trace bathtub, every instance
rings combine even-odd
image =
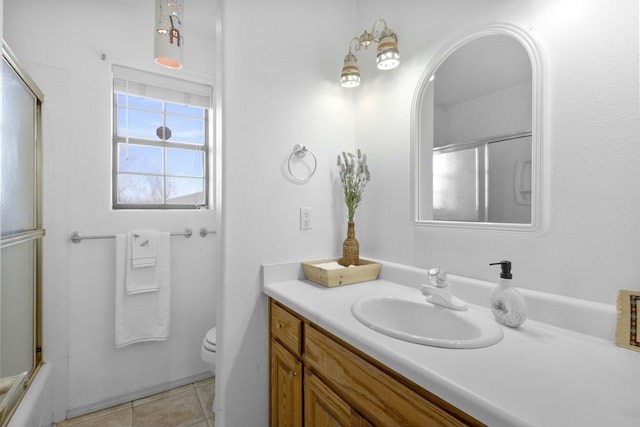
[[[49,427],[53,425],[53,406],[52,402],[53,392],[53,378],[52,373],[53,367],[51,363],[47,363],[41,366],[23,398],[9,422],[8,427]]]

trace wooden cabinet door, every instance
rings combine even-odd
[[[270,393],[271,421],[270,425],[273,427],[302,427],[303,401],[302,363],[277,342],[273,340],[271,342]]]
[[[304,391],[304,413],[305,427],[370,427],[372,426],[317,377],[307,370],[305,370]]]

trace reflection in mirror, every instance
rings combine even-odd
[[[510,27],[494,27],[464,38],[428,66],[418,87],[413,107],[414,219],[416,224],[533,230],[539,226],[539,125],[538,121],[539,61],[533,45],[528,38]]]

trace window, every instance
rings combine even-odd
[[[114,209],[196,209],[209,206],[210,165],[209,156],[212,134],[212,87],[114,65],[113,70],[113,173],[112,197]]]

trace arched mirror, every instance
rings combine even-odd
[[[514,27],[500,25],[485,28],[468,35],[435,57],[424,71],[417,87],[412,109],[413,219],[416,225],[531,231],[537,230],[541,224],[541,125],[540,121],[541,65],[537,49],[528,34]]]

